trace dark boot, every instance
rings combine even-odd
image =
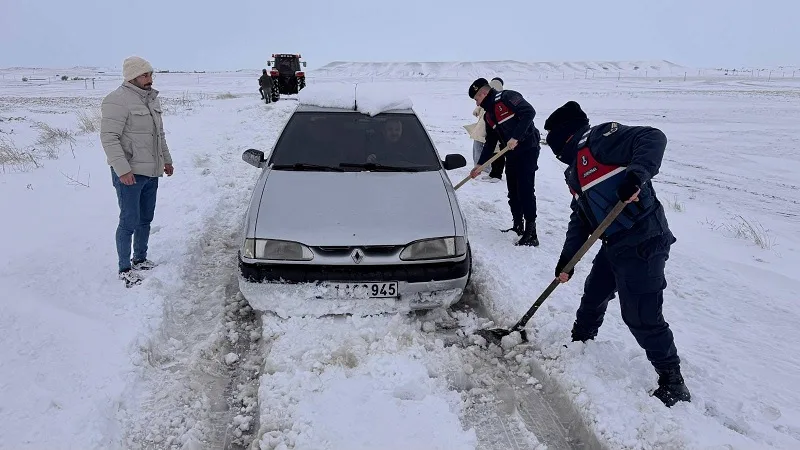
[[[511,231],[515,232],[518,236],[522,236],[524,231],[524,224],[522,219],[518,219],[520,220],[514,220],[513,226],[511,228],[502,230],[501,231],[505,233]]]
[[[588,332],[577,326],[577,320],[573,325],[571,332],[571,337],[573,342],[579,341],[584,342],[588,340],[594,340],[597,334],[597,329],[592,332]]]
[[[539,243],[536,231],[535,222],[528,222],[523,233],[521,239],[514,245],[521,246],[538,246]]]
[[[681,374],[679,365],[665,369],[655,369],[659,376],[658,383],[659,387],[654,391],[653,395],[664,403],[667,407],[671,407],[679,401],[691,402],[691,396],[688,389],[685,385]]]

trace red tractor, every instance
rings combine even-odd
[[[268,61],[268,65],[272,67],[269,73],[272,80],[272,101],[278,101],[281,94],[287,95],[296,94],[305,87],[305,74],[300,66],[306,67],[306,61],[300,61],[301,54],[272,54],[273,60]]]

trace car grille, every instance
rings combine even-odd
[[[451,262],[420,264],[358,266],[337,266],[262,264],[246,264],[239,260],[240,273],[246,280],[254,282],[278,282],[291,283],[314,282],[330,280],[339,281],[403,281],[413,283],[449,280],[464,277],[469,273],[470,265],[470,258],[466,258],[461,261]]]
[[[390,245],[388,246],[322,246],[312,247],[312,249],[323,255],[334,257],[349,257],[352,251],[357,248],[363,251],[364,255],[367,257],[382,257],[396,255],[403,249],[403,246],[398,246]]]

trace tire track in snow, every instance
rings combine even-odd
[[[228,294],[235,286],[230,283],[232,269],[235,268],[235,236],[230,233],[229,223],[220,215],[209,220],[209,227],[198,244],[196,255],[185,270],[183,277],[186,293],[173,292],[164,299],[165,311],[162,325],[141,350],[145,359],[144,382],[145,390],[141,413],[136,416],[148,419],[146,423],[134,423],[127,437],[127,445],[132,449],[169,448],[227,448],[237,440],[231,425],[237,412],[230,408],[241,394],[235,391],[232,381],[256,376],[254,371],[256,353],[247,352],[236,359],[227,356],[240,349],[231,345],[234,335],[256,331],[253,320],[249,319],[249,308],[240,304],[235,297]],[[253,406],[247,398],[238,402],[246,409]],[[247,420],[243,414],[243,422],[236,422],[246,428]]]
[[[337,384],[369,374],[361,384],[371,384],[386,370],[377,362],[384,358],[403,360],[408,357],[425,365],[428,373],[425,381],[414,379],[412,392],[411,400],[430,395],[444,399],[457,392],[459,404],[449,403],[464,430],[474,429],[477,449],[592,449],[600,447],[566,397],[561,395],[541,369],[535,367],[530,347],[521,345],[506,351],[495,346],[489,349],[471,343],[467,335],[479,327],[485,314],[477,303],[475,294],[471,291],[455,309],[388,316],[301,318],[281,319],[269,313],[264,314],[264,374],[260,382],[261,403],[271,407],[261,411],[261,429],[258,433],[260,446],[267,449],[345,448],[330,442],[331,437],[317,430],[333,428],[339,411],[308,413],[334,403],[342,410],[365,408],[363,404],[324,393],[335,391]],[[380,390],[393,391],[397,401],[407,400],[409,380],[395,373],[399,380],[378,382],[379,392],[368,394],[379,397]],[[352,448],[367,448],[367,440],[347,443]],[[347,393],[350,398],[365,396],[355,388]],[[359,435],[355,430],[339,430],[340,434]],[[315,396],[326,398],[328,403],[312,401]],[[379,447],[381,442],[368,442]]]
[[[451,344],[462,346],[472,354],[473,372],[470,376],[474,383],[480,383],[492,393],[487,402],[479,398],[472,415],[466,416],[480,425],[481,449],[529,448],[520,443],[520,434],[531,433],[549,449],[598,449],[603,447],[586,425],[568,397],[535,361],[533,345],[525,343],[503,348],[492,345],[486,346],[482,339],[471,334],[477,329],[486,327],[492,320],[479,299],[483,288],[480,281],[473,279],[463,301],[454,308],[457,316],[464,314],[470,317],[469,325],[456,331],[451,338]]]
[[[238,292],[236,255],[243,216],[256,174],[239,159],[241,149],[234,146],[227,136],[221,136],[218,154],[194,155],[204,177],[210,175],[219,183],[215,188],[224,191],[211,198],[219,201],[202,221],[199,234],[186,240],[192,248],[181,267],[161,276],[156,270],[142,288],[151,287],[153,295],[164,296],[163,322],[141,345],[139,350],[142,358],[141,379],[129,387],[133,401],[118,413],[126,428],[124,433],[125,447],[133,449],[196,449],[203,448],[242,449],[248,446],[258,425],[257,383],[262,364],[260,316],[253,311]],[[263,121],[277,126],[263,129],[269,141],[276,136],[279,122],[285,120],[294,105],[267,107],[260,106],[238,109],[253,116],[243,124],[256,133],[255,141],[262,140]]]

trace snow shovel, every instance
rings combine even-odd
[[[486,166],[490,165],[497,159],[511,149],[507,146],[501,150],[496,153],[487,161],[483,164],[479,166],[481,172]],[[469,174],[467,177],[466,177],[454,187],[454,191],[458,189],[472,178]]]
[[[502,338],[518,330],[524,343],[528,341],[526,332],[523,328],[526,324],[547,298],[555,289],[560,283],[557,276],[537,299],[521,319],[509,330],[503,329],[484,329],[478,330],[475,332],[489,342],[500,346]],[[625,202],[619,201],[612,210],[598,227],[589,237],[583,245],[562,270],[563,273],[569,273],[600,236],[616,218],[626,206]]]

